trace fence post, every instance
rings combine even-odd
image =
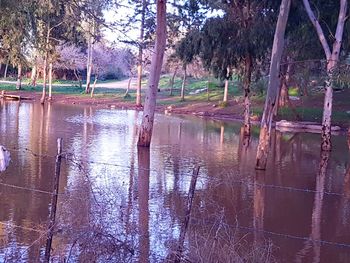
[[[58,137],[57,142],[57,152],[55,164],[54,185],[54,190],[52,196],[51,204],[50,217],[46,246],[45,251],[45,262],[49,262],[50,260],[50,255],[53,236],[53,230],[55,223],[58,196],[59,184],[60,171],[62,155],[63,139]]]

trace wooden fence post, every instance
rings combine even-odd
[[[63,139],[58,137],[57,142],[57,152],[55,165],[54,184],[54,191],[52,195],[49,226],[45,252],[45,262],[49,262],[50,260],[50,255],[53,236],[53,230],[55,223],[58,196],[59,184],[60,171],[62,155]]]

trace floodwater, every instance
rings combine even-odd
[[[206,120],[190,117],[157,115],[151,150],[137,149],[135,133],[142,114],[134,111],[98,109],[87,107],[59,105],[40,105],[28,103],[6,102],[0,107],[0,143],[10,151],[12,160],[8,169],[0,175],[0,262],[43,262],[51,207],[57,138],[62,136],[64,157],[61,168],[56,219],[50,259],[56,262],[165,262],[177,250],[181,229],[186,213],[190,183],[194,167],[199,165],[200,169],[182,255],[185,262],[350,262],[350,163],[349,150],[345,136],[333,136],[334,149],[329,156],[320,156],[319,146],[320,136],[312,134],[273,133],[271,154],[266,172],[254,170],[258,131],[255,127],[249,144],[240,139],[240,123]]]

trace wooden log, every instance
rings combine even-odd
[[[9,100],[19,100],[17,101],[24,100],[32,100],[32,98],[26,97],[22,97],[18,95],[7,94],[6,95],[4,90],[3,89],[0,95],[0,99],[1,98]]]
[[[300,132],[320,133],[322,132],[322,125],[318,123],[314,122],[293,122],[282,120],[283,121],[276,122],[276,129],[283,132],[283,131]],[[342,129],[338,126],[332,126],[331,129],[334,132],[340,131]]]
[[[10,100],[21,100],[21,97],[17,95],[11,95],[5,94],[7,95],[1,95],[1,99],[2,98]]]

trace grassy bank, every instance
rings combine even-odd
[[[163,76],[160,81],[157,106],[167,109],[170,105],[172,110],[182,112],[203,112],[212,115],[218,115],[223,114],[228,116],[231,115],[237,118],[241,117],[243,113],[243,92],[239,81],[230,81],[229,90],[229,104],[224,104],[220,103],[223,97],[223,83],[218,80],[210,79],[209,84],[207,79],[202,79],[188,78],[186,85],[185,97],[185,101],[180,101],[180,94],[182,83],[182,78],[175,78],[172,95],[170,97],[170,76]],[[297,115],[304,121],[310,121],[321,122],[322,118],[323,100],[323,95],[322,91],[312,92],[307,96],[299,96],[297,88],[290,88],[290,95],[298,98],[292,101],[294,109],[286,107],[279,109],[277,119],[293,120],[297,120]],[[124,107],[126,105],[134,106],[134,102],[136,97],[135,89],[131,89],[127,97],[124,96],[126,87],[124,88],[96,88],[93,104],[97,104],[101,100],[109,100],[115,104],[122,103]],[[346,89],[334,94],[333,122],[345,126],[350,126],[350,103],[348,99],[350,95],[350,90]],[[257,120],[261,117],[265,98],[263,84],[259,83],[253,83],[251,96],[252,106],[252,117]],[[84,89],[71,83],[64,82],[72,86],[53,86],[53,94],[57,94],[76,97],[76,101],[90,98],[90,94],[85,94]],[[42,92],[42,86],[35,87],[28,85],[23,85],[21,92]],[[1,83],[0,90],[16,92],[15,84],[7,84]],[[146,90],[147,83],[144,80],[142,93]],[[209,87],[209,97],[207,91],[207,87]]]

